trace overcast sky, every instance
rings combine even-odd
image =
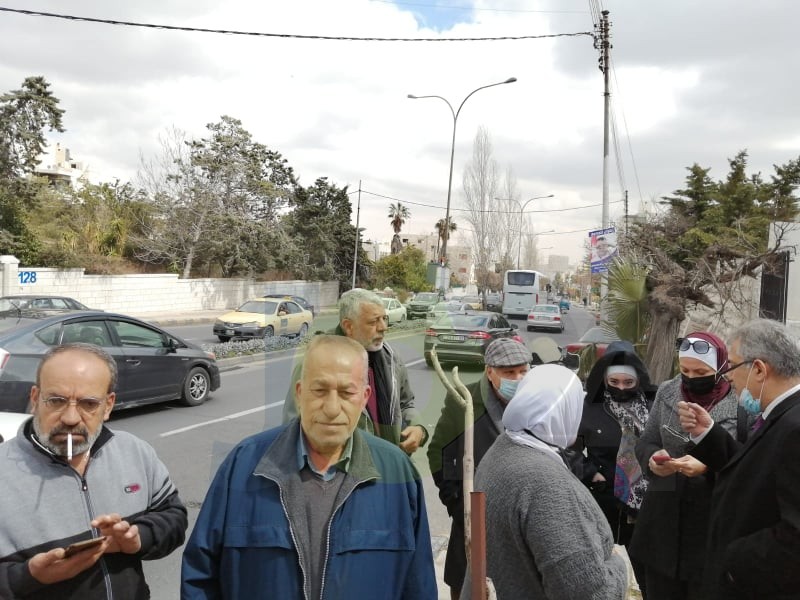
[[[489,130],[498,166],[512,168],[521,200],[554,193],[555,198],[532,201],[527,210],[538,210],[535,232],[556,231],[537,238],[544,253],[580,258],[587,232],[601,226],[603,110],[603,82],[591,36],[499,41],[443,42],[334,41],[210,34],[106,25],[0,12],[0,92],[18,88],[26,76],[44,75],[65,111],[66,132],[50,138],[70,148],[74,159],[88,163],[95,180],[132,179],[141,156],[156,153],[158,136],[174,126],[196,137],[206,136],[205,126],[226,114],[240,119],[255,139],[283,155],[306,186],[322,175],[354,192],[361,181],[361,223],[367,239],[391,240],[387,196],[407,204],[412,214],[403,231],[424,234],[444,215],[453,120],[445,103],[438,99],[409,100],[407,94],[445,96],[455,108],[475,88],[516,76],[518,82],[480,91],[470,98],[458,117],[451,216],[464,229],[462,173],[471,156],[473,139],[480,125]],[[631,211],[684,186],[686,167],[699,162],[718,180],[727,175],[727,159],[747,148],[752,172],[773,173],[772,167],[800,156],[800,118],[797,77],[800,67],[796,28],[800,18],[798,0],[644,2],[640,0],[605,1],[612,23],[612,104],[618,131],[619,163],[612,147],[609,181],[612,219],[622,219],[624,190],[629,190]],[[0,0],[0,6],[106,19],[279,34],[396,38],[481,38],[570,34],[592,31],[592,4],[587,0],[414,0],[396,2],[375,0],[142,0],[120,3],[97,0]]]

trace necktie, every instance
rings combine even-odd
[[[759,415],[756,420],[753,424],[750,431],[754,432],[758,431],[761,427],[765,421],[761,415]]]

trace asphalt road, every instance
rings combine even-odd
[[[234,445],[245,437],[278,425],[295,355],[290,352],[271,355],[264,362],[250,363],[222,372],[222,385],[203,406],[185,407],[172,403],[122,411],[113,415],[109,427],[128,431],[151,443],[167,466],[189,509],[190,529],[193,525],[211,479],[217,467]],[[426,366],[422,357],[422,331],[398,332],[389,336],[389,341],[408,366],[410,383],[416,397],[416,403],[432,433],[440,412],[445,390],[433,371]],[[424,449],[414,455],[413,460],[423,477],[434,552],[445,547],[450,525],[446,512],[440,503],[430,475]],[[181,549],[164,559],[147,563],[144,569],[155,600],[171,600],[179,596],[180,563]],[[575,308],[567,315],[565,333],[557,334],[525,331],[525,321],[518,321],[521,336],[527,341],[543,335],[553,338],[560,345],[576,340],[593,324],[593,317],[581,308]],[[192,341],[214,342],[209,326],[170,327],[175,333]],[[461,371],[462,378],[467,384],[482,376],[482,370]],[[318,318],[314,330],[330,318],[333,324],[335,316]],[[440,598],[450,597],[446,587],[441,583]]]

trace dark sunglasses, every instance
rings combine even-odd
[[[692,348],[698,354],[707,354],[711,348],[711,344],[704,340],[698,340],[692,341],[687,338],[678,338],[676,342],[676,346],[679,351],[686,351]]]

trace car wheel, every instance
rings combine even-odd
[[[399,322],[403,323],[406,319],[406,315],[405,314],[401,314],[401,316]]]
[[[219,341],[223,343],[228,342],[231,338],[228,336],[219,335],[217,336],[219,340]]]
[[[268,325],[264,331],[263,337],[266,338],[273,337],[274,335],[274,327],[270,325],[269,327]]]
[[[210,392],[210,377],[207,371],[201,367],[194,367],[189,373],[184,383],[182,399],[184,404],[188,406],[197,406],[205,402]]]
[[[307,335],[309,327],[307,323],[303,323],[299,331],[298,335],[299,339]]]

